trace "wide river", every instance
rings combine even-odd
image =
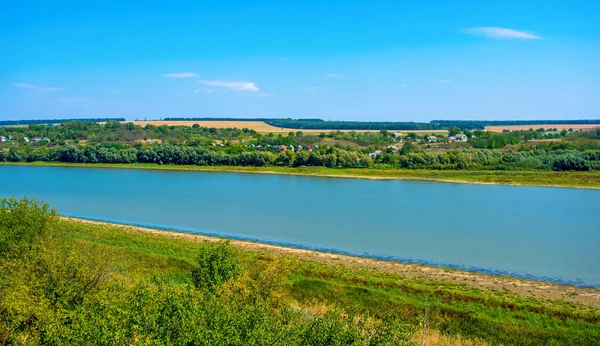
[[[595,190],[403,181],[378,181],[277,175],[94,168],[73,168],[1,165],[0,170],[0,196],[27,196],[47,201],[63,215],[213,235],[410,262],[422,263],[573,284],[600,287],[600,191]]]

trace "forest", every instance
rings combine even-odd
[[[0,135],[5,141],[0,144],[0,162],[129,163],[142,163],[214,166],[270,166],[293,167],[307,166],[337,168],[376,168],[456,170],[526,170],[591,171],[600,170],[600,128],[577,132],[565,130],[543,129],[499,133],[464,130],[467,142],[447,142],[445,135],[438,134],[434,143],[430,133],[407,133],[400,135],[383,130],[376,132],[336,131],[306,134],[300,131],[283,134],[262,134],[250,129],[171,126],[138,125],[113,121],[102,124],[92,122],[72,121],[56,125],[30,125],[26,127],[0,127]],[[461,132],[459,128],[451,127],[448,136]]]

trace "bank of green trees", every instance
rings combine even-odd
[[[26,127],[0,128],[0,135],[10,139],[0,145],[0,162],[125,163],[142,163],[215,166],[271,166],[294,167],[306,166],[336,168],[378,168],[488,170],[531,170],[586,171],[600,169],[600,128],[582,132],[533,130],[498,133],[479,131],[462,131],[468,138],[467,142],[447,143],[442,134],[437,142],[427,143],[424,138],[429,134],[406,133],[401,139],[385,129],[377,132],[335,131],[318,134],[306,134],[300,131],[283,134],[262,134],[246,129],[221,129],[196,126],[138,126],[131,123],[123,124],[113,121],[102,124],[75,121],[61,124],[57,126],[33,125]],[[26,142],[23,137],[43,139],[35,142]],[[460,128],[450,128],[450,135],[460,132]],[[529,141],[535,139],[554,139],[551,141]],[[312,150],[305,150],[310,145]]]
[[[307,166],[337,168],[358,168],[362,167],[455,170],[536,170],[579,171],[600,170],[600,150],[575,150],[571,149],[514,151],[505,152],[486,149],[457,149],[445,151],[433,151],[412,149],[405,152],[388,150],[372,158],[362,152],[344,150],[332,147],[309,151],[304,150],[296,152],[292,150],[278,151],[246,151],[235,153],[198,147],[179,146],[166,144],[140,146],[136,148],[95,145],[68,145],[51,148],[42,146],[25,149],[12,148],[8,151],[0,151],[0,162],[53,162],[76,163],[142,163],[213,166],[281,166],[294,167]]]

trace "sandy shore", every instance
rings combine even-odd
[[[600,308],[600,289],[579,287],[501,276],[415,264],[411,264],[323,252],[253,242],[249,241],[231,240],[231,244],[239,248],[254,251],[267,251],[277,254],[293,254],[302,259],[318,261],[329,265],[368,269],[398,274],[413,279],[454,282],[485,290],[507,291],[520,296],[541,299],[562,300],[580,304],[593,308]],[[87,224],[101,225],[127,231],[149,233],[154,235],[182,239],[195,242],[222,240],[220,238],[179,232],[168,230],[161,230],[65,217],[61,219]]]

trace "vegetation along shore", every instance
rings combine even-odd
[[[380,261],[238,241],[228,242],[214,238],[58,217],[48,205],[31,200],[3,199],[0,211],[0,341],[4,344],[144,344],[148,343],[314,345],[416,345],[425,337],[426,344],[449,345],[598,345],[600,332],[599,291],[595,290],[422,266]]]
[[[459,182],[600,188],[600,127],[584,130],[545,128],[497,132],[482,131],[476,128],[489,123],[456,122],[446,125],[445,133],[408,131],[396,132],[385,130],[374,132],[341,131],[337,130],[305,133],[300,130],[286,133],[262,133],[246,128],[213,128],[194,124],[190,126],[144,125],[109,120],[105,123],[77,121],[66,121],[54,125],[32,124],[26,126],[0,128],[0,163],[69,164],[119,167],[256,172],[378,179],[413,179]],[[448,126],[455,123],[464,127]]]

